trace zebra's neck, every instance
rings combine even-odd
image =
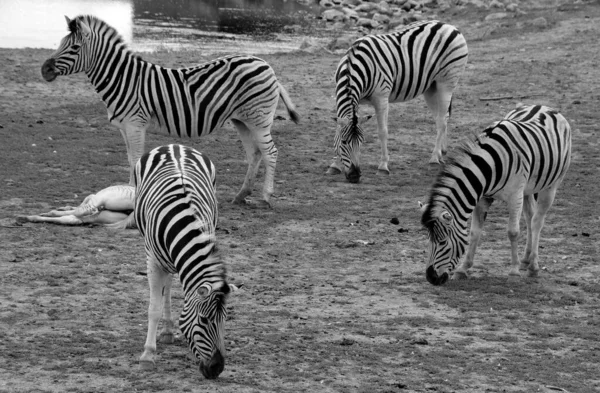
[[[339,67],[338,74],[336,77],[336,96],[337,118],[347,118],[352,119],[358,115],[359,102],[363,96],[361,78],[356,77],[357,70],[353,70],[353,65],[351,59],[352,53],[348,53],[343,60],[343,65]]]
[[[184,265],[177,267],[181,282],[185,293],[191,293],[197,291],[200,286],[209,286],[213,289],[218,289],[225,281],[225,268],[215,250],[216,244],[211,240],[206,240],[210,242],[206,248],[210,248],[207,255],[203,255],[199,252],[193,257],[187,257]]]
[[[114,31],[112,36],[109,32],[103,36],[97,36],[95,44],[88,49],[89,62],[85,72],[96,91],[101,97],[110,113],[113,113],[117,104],[116,99],[121,96],[123,87],[132,84],[129,78],[137,76],[139,72],[147,62],[131,52],[118,34]]]
[[[453,156],[448,161],[440,172],[430,194],[429,209],[432,215],[434,211],[448,210],[455,218],[457,223],[462,229],[466,229],[467,222],[477,204],[485,195],[489,194],[491,185],[496,173],[494,165],[490,162],[491,158],[486,153],[485,148],[476,143],[465,147],[459,147]]]

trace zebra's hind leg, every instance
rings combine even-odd
[[[431,110],[435,120],[437,133],[435,145],[429,162],[431,164],[439,164],[443,156],[446,152],[448,144],[447,137],[447,124],[450,113],[450,108],[453,88],[439,82],[434,82],[424,93],[424,98],[427,105]]]
[[[164,271],[154,257],[147,256],[147,273],[150,290],[150,299],[148,311],[148,328],[146,340],[144,347],[144,351],[139,360],[140,368],[148,370],[155,368],[156,347],[157,329],[162,315],[162,311],[163,301],[162,303],[163,292],[167,286],[167,281],[170,281],[170,274]]]
[[[237,129],[245,149],[248,163],[248,168],[244,182],[241,189],[235,197],[232,203],[239,204],[250,204],[255,207],[266,208],[270,208],[270,197],[273,192],[274,175],[277,157],[277,150],[272,139],[269,128],[254,127],[251,129],[243,122],[236,120],[231,120]],[[246,199],[251,193],[260,163],[261,157],[265,162],[265,176],[263,188],[263,199],[254,201]]]
[[[519,267],[520,263],[518,257],[518,239],[520,231],[520,227],[519,222],[523,208],[523,190],[525,185],[521,184],[512,194],[507,201],[509,215],[507,232],[511,247],[511,267],[509,271],[509,276],[513,276],[520,277]]]
[[[533,278],[538,276],[539,270],[539,258],[538,254],[540,233],[544,225],[547,212],[553,203],[558,185],[558,184],[551,188],[538,193],[536,207],[531,220],[531,243],[527,248],[531,250],[529,255],[528,276]]]
[[[527,241],[524,256],[520,261],[519,270],[524,271],[528,270],[531,261],[532,231],[532,220],[536,207],[536,203],[535,199],[533,195],[525,195],[523,202],[523,211],[525,219],[527,230]]]
[[[474,256],[478,245],[485,220],[487,216],[487,212],[493,202],[493,198],[483,198],[476,206],[472,216],[470,232],[469,247],[464,260],[455,271],[452,278],[457,280],[469,278],[467,272],[473,265]]]

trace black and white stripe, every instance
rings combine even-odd
[[[333,174],[343,169],[349,182],[358,182],[360,178],[359,149],[364,137],[360,124],[367,118],[358,118],[358,107],[360,102],[368,102],[375,108],[381,145],[381,158],[378,171],[389,173],[388,165],[389,159],[387,144],[388,130],[388,111],[389,103],[407,101],[423,95],[435,118],[437,133],[436,143],[430,161],[438,163],[447,147],[447,117],[450,113],[452,95],[458,83],[459,77],[467,62],[468,51],[465,39],[455,27],[438,21],[424,21],[412,24],[399,31],[390,34],[365,36],[354,42],[340,62],[335,75],[336,91],[337,126],[334,144],[342,166],[337,161],[331,165]]]
[[[508,235],[511,245],[511,275],[520,275],[519,270],[528,270],[528,276],[536,276],[539,270],[538,246],[540,233],[548,210],[552,204],[557,190],[569,166],[571,154],[571,132],[569,124],[563,116],[554,110],[544,106],[521,106],[508,113],[505,119],[486,129],[477,139],[470,141],[456,149],[440,172],[430,192],[429,200],[423,210],[422,223],[428,230],[430,241],[430,254],[426,272],[427,280],[436,285],[444,283],[466,250],[466,258],[453,274],[457,278],[464,278],[473,263],[473,259],[487,212],[494,199],[507,202],[509,212]],[[517,241],[519,233],[519,220],[523,210],[525,214],[527,227],[527,243],[523,260],[518,262]],[[467,220],[472,216],[469,240],[467,233]]]
[[[161,336],[172,336],[172,322],[170,316],[170,296],[171,276],[177,273],[182,284],[185,298],[179,326],[200,364],[200,370],[206,378],[215,378],[223,371],[225,359],[224,324],[226,317],[225,299],[233,286],[227,285],[225,268],[216,251],[216,239],[215,235],[218,213],[215,191],[215,167],[208,158],[194,149],[180,145],[170,145],[157,148],[142,156],[135,168],[134,179],[136,186],[136,192],[133,216],[145,242],[150,298],[148,333],[144,352],[139,361],[145,367],[153,367],[156,348],[156,332],[158,323],[162,315],[165,323]]]
[[[245,148],[249,165],[244,185],[234,199],[234,203],[244,203],[246,196],[250,195],[261,157],[266,167],[262,204],[268,205],[272,193],[277,152],[270,132],[279,98],[283,99],[291,119],[297,122],[299,118],[285,89],[278,81],[272,68],[263,60],[250,56],[229,56],[188,68],[169,69],[143,60],[130,51],[117,31],[104,22],[92,16],[79,16],[72,20],[67,19],[70,34],[64,37],[58,49],[42,66],[42,75],[50,82],[58,76],[84,72],[106,105],[110,121],[120,129],[125,139],[131,171],[144,151],[145,132],[153,123],[173,135],[195,138],[208,134],[224,125],[227,120],[232,121],[239,133]]]

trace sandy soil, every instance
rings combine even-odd
[[[304,118],[300,125],[278,119],[273,134],[280,152],[272,211],[253,210],[228,203],[240,188],[246,168],[241,144],[231,126],[199,141],[182,140],[209,155],[217,165],[220,208],[219,238],[232,282],[245,286],[231,298],[227,335],[228,358],[225,371],[217,381],[205,381],[187,355],[187,345],[180,339],[173,345],[159,345],[159,360],[155,372],[140,371],[137,363],[146,333],[147,288],[142,240],[136,230],[117,232],[100,227],[66,227],[44,224],[20,224],[15,217],[80,203],[86,195],[128,179],[125,147],[119,132],[108,124],[103,104],[83,75],[59,79],[50,85],[41,79],[39,68],[52,51],[0,49],[0,374],[1,392],[271,392],[600,392],[600,291],[598,182],[600,163],[598,121],[600,65],[600,9],[596,2],[530,10],[526,15],[483,24],[484,11],[450,11],[438,17],[456,25],[465,33],[470,49],[470,62],[455,96],[449,135],[453,143],[503,117],[518,101],[554,106],[566,116],[573,128],[573,163],[546,222],[541,245],[541,278],[508,280],[509,248],[505,233],[507,220],[505,205],[493,206],[470,280],[434,287],[425,282],[424,267],[427,239],[419,223],[418,200],[423,200],[437,170],[426,165],[434,142],[433,121],[422,99],[393,106],[390,123],[391,176],[375,176],[379,153],[374,121],[366,127],[370,135],[362,151],[364,180],[357,186],[324,174],[332,156],[334,71],[341,54],[300,52],[262,56],[273,66]],[[144,58],[168,66],[187,65],[209,59],[199,51],[149,53]],[[155,132],[148,135],[147,149],[178,140]],[[183,301],[177,285],[173,302],[178,311]],[[531,26],[530,21],[543,15],[545,27]],[[389,223],[396,216],[400,225]]]

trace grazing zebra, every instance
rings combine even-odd
[[[234,124],[244,145],[248,163],[248,169],[242,188],[232,201],[239,204],[246,203],[246,197],[250,195],[262,155],[266,167],[262,201],[256,201],[260,207],[269,207],[273,186],[277,155],[277,151],[270,132],[279,98],[281,97],[292,120],[298,123],[299,117],[284,87],[278,82],[273,70],[264,60],[250,56],[228,56],[189,68],[169,69],[145,61],[131,52],[117,31],[101,20],[91,16],[79,16],[72,20],[66,18],[70,33],[63,38],[57,51],[43,63],[41,71],[45,80],[52,81],[58,76],[84,72],[106,105],[110,122],[119,128],[125,140],[130,168],[130,184],[132,184],[133,167],[144,151],[145,135],[147,129],[153,124],[169,133],[179,136],[197,137],[209,134],[229,120]]]
[[[465,259],[454,274],[454,278],[466,278],[467,271],[473,264],[473,259],[487,213],[494,199],[506,201],[509,212],[508,235],[511,245],[511,276],[519,276],[519,270],[528,270],[529,277],[536,277],[539,269],[538,258],[539,236],[544,223],[546,214],[553,202],[557,190],[569,166],[571,154],[571,132],[569,124],[563,116],[554,110],[544,106],[526,106],[520,105],[503,119],[486,129],[477,139],[470,141],[456,149],[441,170],[430,192],[429,201],[423,208],[422,223],[428,230],[430,242],[430,255],[426,271],[427,280],[436,286],[445,282],[468,246]],[[519,264],[517,246],[520,216],[523,209],[525,214],[527,229],[527,241],[524,258]],[[469,238],[467,242],[467,220],[472,214],[472,219]]]
[[[133,217],[144,239],[147,258],[147,272],[150,289],[149,321],[147,337],[140,363],[143,368],[153,368],[156,348],[157,327],[162,311],[165,324],[160,335],[164,341],[173,342],[173,325],[170,312],[170,291],[172,274],[178,274],[184,290],[184,303],[179,326],[188,341],[190,348],[200,363],[199,369],[206,378],[216,378],[223,370],[225,361],[224,326],[226,315],[226,300],[228,293],[236,288],[226,282],[226,271],[217,254],[215,232],[218,213],[215,192],[215,167],[209,159],[194,149],[180,145],[169,145],[156,148],[144,155],[136,165],[134,175],[136,193]]]
[[[375,108],[378,126],[378,133],[381,145],[381,157],[377,173],[389,174],[388,164],[389,158],[387,143],[388,135],[388,110],[390,102],[404,102],[424,94],[425,101],[432,112],[436,122],[437,136],[430,163],[438,163],[447,147],[447,118],[450,114],[452,94],[458,83],[459,77],[467,62],[468,52],[466,41],[460,32],[453,26],[436,21],[425,21],[412,24],[397,32],[390,34],[365,36],[354,42],[340,62],[335,75],[336,91],[337,125],[334,146],[338,156],[326,173],[337,174],[344,170],[347,180],[356,184],[360,179],[359,150],[364,138],[361,124],[372,116],[358,118],[358,107],[360,102],[368,102]]]

